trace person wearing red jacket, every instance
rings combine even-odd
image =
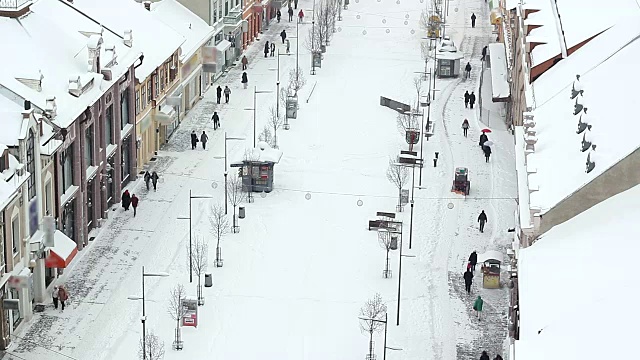
[[[301,9],[298,14],[300,24],[301,23],[303,22],[304,14],[303,10]]]
[[[131,198],[131,204],[133,208],[134,216],[135,217],[137,213],[137,208],[139,200],[139,199],[134,193]]]

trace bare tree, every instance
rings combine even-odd
[[[414,88],[416,91],[417,99],[417,103],[415,107],[416,112],[417,112],[420,99],[422,93],[423,79],[420,77],[415,77],[413,81],[414,87]]]
[[[384,321],[386,321],[386,316],[387,308],[382,299],[381,294],[376,293],[374,297],[366,302],[360,311],[360,321],[361,329],[364,333],[368,333],[370,338],[369,345],[369,359],[374,359],[373,338],[373,334],[381,330],[384,326]]]
[[[181,340],[181,336],[180,323],[182,319],[187,313],[187,308],[182,306],[182,301],[186,296],[186,292],[184,286],[178,283],[170,292],[169,303],[167,309],[167,311],[170,316],[176,323],[175,336],[174,341],[172,347],[176,350],[181,350],[183,346],[183,341]]]
[[[228,199],[230,203],[233,207],[233,221],[232,232],[235,233],[239,232],[239,228],[237,225],[236,207],[245,200],[245,193],[243,192],[243,188],[242,179],[239,177],[231,176],[228,181],[227,186]]]
[[[190,262],[193,271],[197,277],[198,281],[197,286],[197,291],[198,305],[204,305],[204,297],[202,293],[201,278],[207,268],[208,262],[207,263],[208,253],[208,244],[204,237],[195,235],[194,240],[191,244],[187,244],[188,257],[190,257]]]
[[[409,172],[408,168],[402,165],[397,163],[394,159],[390,159],[389,164],[386,175],[388,180],[398,188],[399,203],[398,204],[398,211],[402,211],[402,190],[404,186],[408,183],[409,177]]]
[[[311,52],[319,49],[324,35],[319,26],[314,25],[308,32],[304,43],[304,47]]]
[[[378,231],[378,240],[380,245],[386,252],[386,256],[385,269],[383,272],[383,278],[387,278],[391,277],[391,273],[389,259],[389,254],[393,244],[392,239],[392,234],[388,229],[380,228]]]
[[[409,150],[412,151],[413,149],[413,145],[418,142],[421,129],[420,123],[419,119],[417,115],[417,110],[416,110],[403,113],[399,113],[397,117],[397,127],[402,136],[405,137],[409,145]],[[413,109],[417,109],[418,102]]]
[[[263,141],[266,142],[270,144],[273,142],[273,137],[271,131],[271,129],[269,125],[265,125],[263,129],[258,135],[258,137],[259,141]]]
[[[294,96],[297,96],[299,90],[303,88],[306,83],[306,80],[300,67],[290,69],[289,78],[289,86],[290,92],[293,92]]]
[[[227,217],[225,213],[224,205],[214,204],[211,208],[211,212],[210,223],[212,227],[213,233],[217,240],[216,248],[216,252],[215,267],[222,267],[223,261],[221,256],[221,252],[220,243],[221,238],[229,232],[229,222]]]
[[[270,144],[274,148],[278,149],[277,138],[277,132],[283,124],[283,117],[278,114],[275,108],[276,107],[271,106],[270,108],[269,125],[270,125],[272,130],[273,130],[273,142],[270,142]]]
[[[332,37],[335,32],[335,27],[337,14],[336,1],[334,0],[323,0],[321,5],[322,9],[322,18],[320,19],[323,24],[325,36],[324,39],[325,45],[328,46]]]
[[[148,331],[144,339],[144,343],[142,338],[140,341],[138,355],[140,359],[153,360],[160,360],[164,358],[165,351],[164,347],[164,343],[152,331]]]

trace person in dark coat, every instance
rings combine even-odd
[[[214,127],[214,131],[215,130],[220,127],[219,116],[215,111],[213,115],[212,118]]]
[[[134,193],[131,198],[131,205],[133,208],[134,217],[136,216],[137,212],[137,208],[139,200],[139,199]]]
[[[58,288],[58,299],[61,305],[61,311],[64,311],[65,307],[65,303],[68,299],[68,293],[66,289],[61,285]]]
[[[470,62],[468,62],[465,67],[465,72],[466,78],[470,78],[470,73],[472,69],[471,64],[470,66]]]
[[[471,109],[473,109],[473,107],[476,101],[476,97],[473,91],[472,91],[471,95],[470,93],[469,104]]]
[[[488,220],[485,212],[482,210],[477,220],[479,222],[480,226],[480,232],[483,233],[484,228],[485,224]]]
[[[225,103],[228,103],[231,92],[230,88],[227,86],[225,86],[224,93],[225,99]]]
[[[294,12],[292,7],[290,6],[289,5],[288,12],[289,18],[289,22],[291,22],[292,21]]]
[[[131,198],[130,194],[128,190],[125,190],[125,191],[122,196],[121,200],[122,206],[126,212],[128,210],[131,203]]]
[[[465,104],[465,108],[468,108],[469,101],[470,99],[470,95],[468,91],[466,91],[464,95]]]
[[[489,356],[486,351],[483,351],[481,355],[480,360],[490,360]]]
[[[208,141],[208,136],[205,131],[203,131],[200,137],[200,141],[202,144],[203,150],[206,150],[206,144]]]
[[[280,34],[280,35],[282,39],[282,43],[284,44],[286,39],[286,31],[283,29],[281,33]]]
[[[157,189],[157,184],[159,177],[156,171],[153,171],[151,175],[151,178],[154,190],[155,192]]]
[[[241,81],[243,85],[244,89],[247,89],[248,85],[248,77],[246,72],[243,72]]]
[[[272,57],[276,56],[275,55],[276,46],[275,43],[272,42],[270,45],[270,56]]]
[[[222,90],[221,86],[218,86],[216,90],[217,100],[217,104],[220,104],[220,102],[222,95]]]
[[[191,134],[191,142],[192,150],[195,150],[198,141],[198,137],[194,130],[193,130]]]
[[[471,271],[474,272],[475,272],[475,267],[477,263],[477,252],[474,250],[470,255],[468,260],[470,265],[471,265]]]
[[[495,355],[497,356],[493,359],[496,360],[503,360],[503,358],[499,355]]]
[[[474,275],[473,274],[471,271],[467,270],[464,274],[463,276],[465,284],[465,289],[468,294],[470,294],[473,278]]]
[[[277,19],[278,23],[280,22],[281,18],[281,11],[279,10],[277,10]]]
[[[298,0],[294,0],[294,8],[297,9],[298,4]]]
[[[150,189],[151,174],[147,171],[146,170],[144,177],[144,179],[147,191]]]
[[[483,47],[482,51],[482,55],[481,60],[484,61],[485,61],[486,56],[487,54],[488,46],[484,46],[486,47]]]
[[[487,145],[483,146],[483,151],[485,156],[486,162],[489,162],[489,159],[492,151],[490,146],[485,146]]]
[[[242,65],[242,70],[246,70],[247,69],[248,61],[247,57],[245,56],[244,55],[241,61]]]
[[[488,137],[485,132],[480,135],[479,146],[482,147],[483,147],[485,142],[488,141]]]
[[[473,28],[475,28],[476,17],[475,13],[472,13],[471,17],[472,27]]]
[[[265,58],[269,56],[268,55],[270,50],[269,42],[267,41],[265,42],[264,51],[264,56]]]
[[[466,138],[468,134],[469,124],[469,123],[467,119],[464,119],[462,124],[463,134]]]

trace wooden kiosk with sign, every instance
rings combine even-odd
[[[504,260],[502,253],[494,250],[490,250],[485,253],[478,256],[478,261],[483,263],[481,269],[483,276],[483,287],[491,289],[497,289],[501,287],[500,280],[501,264]]]
[[[242,161],[231,163],[229,166],[239,168],[239,175],[242,179],[243,191],[262,192],[270,193],[273,189],[274,171],[274,167],[280,160],[283,154],[280,150],[271,148],[266,142],[261,141],[257,143],[258,148],[248,150],[246,156]]]

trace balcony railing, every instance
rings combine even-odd
[[[26,4],[31,2],[31,0],[0,0],[0,9],[17,9],[25,5]]]

